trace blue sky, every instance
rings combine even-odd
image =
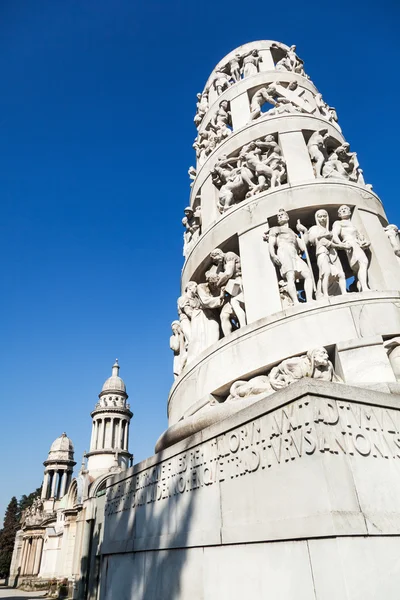
[[[131,449],[138,461],[152,454],[155,441],[166,425],[166,403],[172,379],[172,357],[169,348],[170,323],[174,318],[182,259],[182,211],[189,201],[188,167],[194,162],[193,148],[195,100],[215,64],[232,49],[251,40],[272,39],[296,45],[307,71],[327,102],[336,107],[343,132],[358,157],[366,179],[383,200],[390,220],[400,225],[398,181],[398,138],[399,57],[398,38],[399,7],[395,0],[323,3],[290,1],[248,4],[234,0],[173,1],[103,0],[35,0],[3,0],[0,4],[0,132],[1,264],[3,289],[0,300],[2,342],[0,347],[1,399],[0,440],[0,521],[10,497],[30,492],[40,484],[50,443],[65,430],[75,443],[77,464],[90,441],[92,411],[104,380],[110,375],[113,362],[118,356],[135,416],[131,428]]]

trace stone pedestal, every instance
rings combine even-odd
[[[397,598],[400,581],[400,570],[396,567],[400,541],[400,398],[347,386],[304,379],[284,390],[258,400],[225,420],[137,465],[109,483],[106,497],[101,600],[110,600],[115,597],[168,600],[229,598],[235,600],[242,597],[317,600]]]

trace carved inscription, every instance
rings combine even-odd
[[[231,479],[246,476],[259,470],[268,470],[295,460],[320,453],[339,455],[369,457],[373,459],[400,459],[400,411],[325,399],[314,399],[310,401],[298,401],[226,433],[161,463],[109,488],[107,492],[106,513],[107,517],[143,505],[164,500],[170,497],[213,485]]]

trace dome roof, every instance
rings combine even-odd
[[[74,455],[74,447],[72,441],[68,438],[66,433],[64,433],[52,443],[48,456],[46,463],[47,462],[69,461],[73,461]]]
[[[119,376],[119,368],[118,359],[116,359],[115,363],[112,368],[112,375],[105,382],[102,388],[102,393],[107,392],[105,393],[112,392],[119,392],[126,393],[126,387],[124,382]]]

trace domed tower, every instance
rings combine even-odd
[[[99,396],[99,401],[91,414],[93,423],[90,451],[87,455],[88,460],[87,468],[91,476],[96,477],[116,467],[126,470],[133,455],[128,452],[130,421],[133,415],[127,402],[128,397],[125,384],[119,375],[119,365],[117,359],[112,368],[112,375],[105,382]]]
[[[62,498],[68,490],[72,477],[73,469],[76,463],[74,460],[74,449],[72,441],[68,438],[66,433],[64,433],[52,443],[47,459],[44,463],[45,469],[41,497],[43,501],[53,502]],[[50,507],[45,505],[45,510]]]

